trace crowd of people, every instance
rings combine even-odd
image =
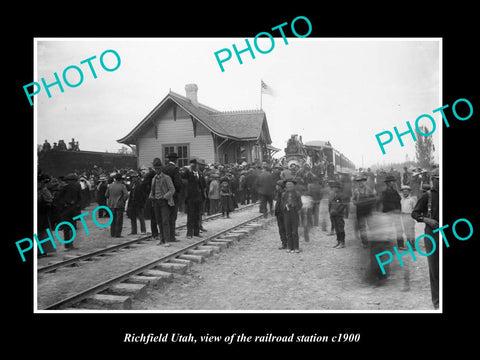
[[[184,212],[187,216],[187,238],[201,237],[203,215],[222,213],[224,218],[229,218],[233,210],[239,206],[260,201],[259,210],[265,217],[276,216],[280,241],[279,248],[292,253],[300,253],[299,228],[304,228],[304,240],[309,242],[309,231],[312,226],[318,226],[330,235],[336,235],[335,248],[341,249],[346,246],[345,219],[349,217],[350,209],[355,211],[354,233],[351,239],[357,238],[365,248],[370,248],[370,272],[380,280],[386,277],[380,273],[375,257],[390,242],[382,237],[375,214],[387,214],[381,226],[390,226],[394,232],[398,249],[414,248],[415,236],[415,220],[426,223],[426,231],[438,240],[438,233],[432,233],[438,226],[438,168],[428,171],[404,168],[404,172],[379,170],[375,173],[368,169],[359,169],[355,174],[320,174],[306,164],[292,163],[290,167],[283,166],[277,161],[254,164],[206,164],[203,160],[192,158],[188,166],[180,167],[176,164],[178,157],[176,153],[170,153],[165,164],[158,158],[153,159],[151,168],[133,169],[118,169],[109,173],[97,167],[79,174],[71,173],[60,179],[52,178],[46,174],[38,172],[38,237],[48,228],[52,229],[60,221],[70,221],[93,201],[108,207],[114,215],[109,234],[113,237],[121,237],[124,211],[131,222],[131,234],[138,234],[138,225],[142,234],[147,233],[146,220],[150,220],[150,232],[160,245],[166,246],[180,240],[175,230],[178,212]],[[428,257],[434,306],[438,307],[438,256]],[[71,227],[63,227],[64,239],[70,239]],[[99,211],[100,218],[109,216],[106,211]],[[65,244],[67,250],[73,248],[73,243]],[[45,253],[55,249],[44,249]]]
[[[54,142],[52,147],[52,145],[47,141],[49,140],[45,140],[41,147],[40,151],[44,152],[53,150],[56,151],[80,151],[79,144],[80,143],[73,138],[72,138],[71,142],[68,143],[68,148],[67,145],[63,139],[58,140],[58,142]]]

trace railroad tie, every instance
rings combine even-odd
[[[202,245],[198,248],[201,250],[206,250],[204,249],[211,250],[215,253],[219,253],[221,249],[220,248],[219,246],[212,246],[206,245]]]
[[[175,273],[180,274],[185,274],[189,267],[188,265],[171,262],[163,262],[165,263],[161,263],[155,267],[161,270]]]
[[[130,296],[121,295],[101,294],[94,294],[84,300],[81,304],[82,307],[92,308],[94,309],[99,308],[103,308],[125,310],[132,310],[132,301]]]
[[[217,244],[221,244],[220,243],[226,244],[227,247],[229,247],[233,245],[236,240],[237,242],[237,238],[232,237],[228,238],[223,236],[222,237],[216,238],[211,242],[213,242]]]
[[[205,257],[209,257],[213,255],[213,250],[209,249],[191,249],[186,252],[186,253],[191,255],[195,255]]]
[[[213,246],[221,248],[219,249],[224,249],[230,246],[231,242],[223,241],[216,241],[217,239],[213,240],[215,241],[209,241],[205,244],[208,246]]]
[[[220,237],[215,239],[215,241],[221,241],[233,243],[233,242],[238,241],[242,238],[242,236],[238,234],[225,234]]]
[[[136,275],[129,277],[126,281],[127,283],[142,284],[149,286],[156,287],[160,286],[162,284],[167,281],[165,278],[160,277],[156,276],[144,275]]]
[[[177,263],[182,264],[186,264],[189,268],[191,265],[191,261],[189,259],[185,259],[177,257],[169,260],[169,262]]]
[[[179,259],[183,259],[191,261],[198,263],[203,263],[205,260],[203,256],[190,254],[183,254],[178,257]]]
[[[136,298],[143,297],[146,293],[147,285],[138,283],[127,283],[123,282],[121,283],[115,284],[107,289],[107,294],[128,296]]]

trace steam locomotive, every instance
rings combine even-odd
[[[341,174],[352,174],[355,170],[355,164],[333,147],[329,141],[324,141],[316,140],[303,143],[302,136],[295,134],[288,139],[286,148],[284,149],[285,155],[282,160],[282,164],[289,167],[294,163],[302,169],[307,163],[314,174],[322,178],[332,179]]]

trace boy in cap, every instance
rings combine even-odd
[[[284,221],[287,243],[287,252],[295,253],[299,253],[299,237],[298,233],[299,219],[299,212],[302,207],[301,197],[295,189],[296,181],[292,178],[284,180],[285,187],[285,191],[282,195],[281,206],[281,210],[283,211]]]
[[[415,222],[411,215],[417,201],[416,197],[411,196],[411,189],[409,185],[405,185],[401,187],[402,194],[403,196],[401,200],[401,218],[403,225],[405,235],[407,240],[415,251]]]

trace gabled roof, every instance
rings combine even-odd
[[[271,144],[271,140],[264,110],[251,110],[227,112],[222,112],[202,104],[194,105],[189,99],[174,92],[170,91],[164,99],[128,134],[124,137],[116,141],[120,143],[130,144],[135,143],[135,139],[140,132],[145,128],[151,125],[151,120],[161,109],[174,103],[180,107],[206,127],[210,131],[219,136],[235,140],[257,140],[261,137],[263,129],[265,143]]]

